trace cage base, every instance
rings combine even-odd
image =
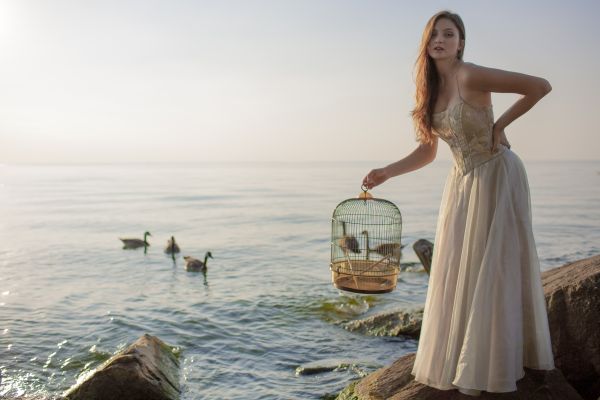
[[[360,277],[332,272],[332,280],[335,287],[341,290],[357,293],[366,294],[380,294],[392,292],[396,286],[397,276],[365,277]]]

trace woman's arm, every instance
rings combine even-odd
[[[421,144],[412,152],[407,156],[400,160],[385,167],[371,170],[363,180],[363,185],[370,189],[383,183],[389,179],[396,176],[416,170],[428,164],[434,160],[437,152],[438,139],[435,136],[432,144]]]
[[[508,125],[531,109],[537,102],[552,90],[550,83],[546,80],[542,78],[519,73],[483,67],[472,64],[467,64],[465,76],[465,83],[470,90],[483,92],[514,93],[524,95],[504,112],[496,121],[494,125],[492,152],[497,150],[497,146],[501,139],[505,139],[504,130]]]

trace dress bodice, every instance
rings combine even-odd
[[[491,153],[493,124],[494,120],[492,107],[476,107],[466,103],[461,97],[461,101],[444,111],[433,114],[432,128],[434,134],[449,144],[453,155],[456,167],[460,169],[465,176],[476,167],[500,155],[506,148],[501,145],[496,153]]]

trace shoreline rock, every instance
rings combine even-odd
[[[501,394],[483,392],[479,399],[553,399],[560,400],[579,399],[596,400],[600,397],[600,254],[562,266],[542,273],[542,281],[548,313],[549,324],[556,369],[551,371],[538,371],[525,368],[526,376],[517,383],[518,391]],[[442,391],[415,382],[410,372],[414,361],[414,353],[403,356],[391,365],[375,372],[345,388],[338,396],[337,400],[404,399],[452,399],[469,398],[455,391]],[[377,326],[367,328],[376,332],[390,330],[388,325],[389,319],[383,318],[387,313],[382,313],[379,318],[385,323],[379,331]],[[380,320],[377,315],[366,319],[372,322]],[[364,321],[358,320],[359,327]]]
[[[408,336],[415,339],[419,338],[423,314],[423,307],[414,307],[410,309],[397,309],[390,311],[379,313],[369,317],[362,319],[348,321],[341,324],[346,330],[363,334],[370,336]]]
[[[382,399],[405,400],[413,399],[426,400],[452,400],[468,399],[472,397],[461,394],[456,390],[440,390],[415,382],[411,373],[412,368],[416,354],[412,353],[402,357],[389,366],[381,369],[354,383],[341,392],[336,400],[378,400]],[[477,399],[484,400],[498,399],[509,400],[582,400],[582,398],[573,387],[569,385],[559,370],[545,371],[532,370],[525,368],[525,377],[517,382],[517,391],[508,393],[493,393],[483,392]]]
[[[578,391],[584,398],[596,400],[600,395],[600,254],[544,272],[542,278],[547,308],[554,357],[556,367],[562,371],[566,378]]]
[[[145,334],[126,349],[113,356],[84,380],[76,384],[64,394],[65,400],[93,400],[116,399],[141,400],[173,400],[178,399],[181,391],[179,385],[179,363],[173,349],[156,337]]]
[[[373,370],[381,366],[380,365],[376,366],[370,364],[359,360],[333,359],[323,359],[304,364],[297,367],[295,371],[296,376],[307,375],[314,375],[328,372],[344,370],[350,370],[360,377],[364,377],[367,375],[366,368]]]

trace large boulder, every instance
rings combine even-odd
[[[347,388],[338,396],[338,400],[415,400],[460,400],[471,399],[472,397],[464,395],[455,390],[442,391],[416,382],[411,374],[416,354],[412,353],[402,357],[389,366],[376,371],[365,378]],[[517,382],[518,391],[507,393],[491,393],[483,392],[477,399],[488,400],[582,400],[582,398],[573,387],[569,385],[559,370],[555,369],[551,371],[539,371],[526,369],[525,377]]]
[[[567,380],[587,399],[597,399],[600,395],[600,254],[593,257],[581,260],[543,273],[542,278],[547,307],[552,344],[556,367],[561,370]]]
[[[543,273],[542,280],[548,312],[549,325],[556,367],[554,371],[539,371],[527,369],[525,377],[517,383],[518,392],[503,394],[484,393],[480,398],[509,399],[579,399],[600,400],[600,255],[569,264]],[[343,400],[358,399],[447,399],[460,398],[457,391],[441,391],[416,383],[410,373],[414,359],[414,353],[401,358],[390,366],[377,371],[344,390],[337,399]],[[359,320],[344,324],[344,328],[370,334],[393,334],[403,328],[406,320],[402,311],[397,311],[399,317],[394,317],[387,313],[379,314],[363,320]],[[415,333],[418,327],[413,325]]]
[[[112,357],[85,380],[71,388],[64,396],[68,400],[103,400],[116,399],[139,400],[174,400],[179,398],[180,391],[179,384],[179,363],[173,349],[157,338],[146,334],[126,349]]]

